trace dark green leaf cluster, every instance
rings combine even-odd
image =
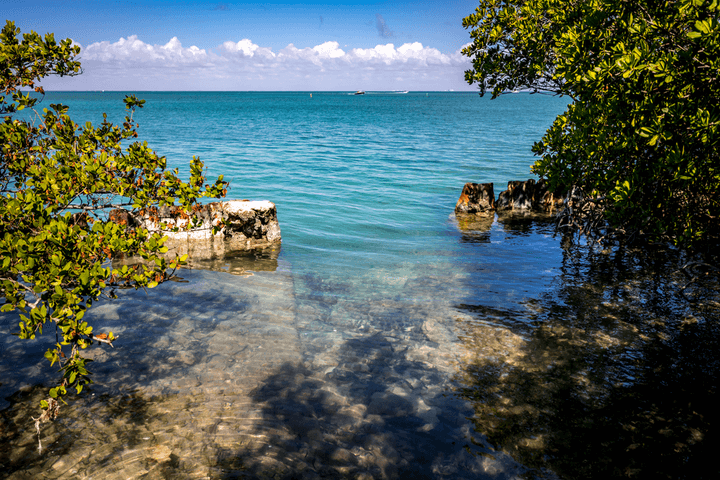
[[[75,59],[80,50],[67,39],[58,45],[50,34],[44,38],[33,32],[18,39],[19,31],[8,21],[0,35],[0,80],[4,96],[0,98],[0,136],[2,148],[0,155],[0,303],[2,312],[19,311],[19,338],[32,339],[49,323],[58,334],[59,342],[44,354],[51,364],[60,364],[62,379],[58,386],[50,390],[50,398],[61,398],[71,386],[79,393],[90,380],[82,350],[95,343],[111,344],[116,338],[112,332],[98,333],[83,318],[88,308],[102,296],[113,296],[115,287],[151,288],[168,279],[183,259],[166,260],[163,235],[141,228],[131,229],[109,220],[110,209],[122,207],[132,210],[179,204],[192,216],[192,207],[203,197],[221,198],[226,194],[228,184],[221,177],[210,185],[206,184],[201,160],[193,157],[189,182],[181,181],[177,171],[166,170],[166,158],[158,155],[144,143],[134,142],[123,148],[123,143],[138,136],[132,114],[145,103],[131,95],[124,99],[128,115],[122,125],[113,125],[105,119],[97,127],[87,122],[82,128],[73,122],[65,105],[52,105],[38,114],[35,123],[16,118],[12,113],[37,104],[38,99],[21,88],[43,93],[35,84],[46,75],[73,75],[80,72],[80,64]],[[120,255],[143,257],[144,263],[112,269],[111,258]]]
[[[532,150],[540,157],[532,171],[548,179],[552,190],[562,193],[578,186],[616,231],[632,234],[641,233],[655,240],[668,239],[677,245],[694,248],[720,238],[720,159],[720,29],[718,0],[688,0],[672,1],[580,0],[576,1],[544,0],[511,1],[483,0],[476,12],[463,20],[464,27],[472,29],[473,43],[463,51],[473,59],[473,69],[465,73],[468,83],[477,83],[482,93],[490,90],[495,97],[509,90],[528,89],[537,92],[545,91],[569,96],[574,100]]]

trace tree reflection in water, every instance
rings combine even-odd
[[[719,442],[720,325],[717,283],[694,284],[688,299],[679,293],[687,280],[679,271],[688,259],[680,252],[655,246],[604,250],[565,241],[561,275],[553,289],[541,297],[524,303],[525,313],[483,305],[483,298],[472,298],[460,306],[459,329],[465,349],[458,384],[460,395],[473,403],[475,414],[474,421],[477,433],[486,435],[492,444],[533,469],[527,476],[574,478],[720,478],[720,466],[712,457]],[[530,219],[499,218],[507,232],[518,227],[513,222],[520,222],[525,229]]]

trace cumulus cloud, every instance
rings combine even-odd
[[[404,44],[396,49],[394,44],[379,45],[371,49],[352,49],[351,54],[357,61],[353,63],[360,65],[368,65],[381,63],[389,67],[399,68],[404,69],[430,67],[434,65],[450,65],[454,63],[463,62],[462,58],[459,58],[455,55],[447,55],[434,48],[426,47],[418,42]]]
[[[105,63],[113,63],[148,64],[170,66],[194,64],[198,65],[207,62],[208,56],[207,51],[194,46],[183,48],[178,38],[174,36],[166,45],[150,45],[140,40],[134,35],[127,38],[120,38],[115,44],[105,41],[92,44],[81,50],[81,60],[88,61],[97,61]]]
[[[389,28],[386,23],[383,17],[378,13],[376,16],[376,27],[378,31],[379,36],[383,38],[389,38],[394,36],[393,32]]]
[[[227,41],[222,44],[219,48],[221,52],[229,56],[236,56],[244,58],[266,59],[272,59],[277,56],[268,48],[263,48],[255,44],[250,39],[244,39],[237,42]]]
[[[320,58],[338,58],[344,56],[345,52],[339,48],[339,43],[334,41],[329,41],[317,46],[313,47],[313,51],[317,53]]]
[[[342,49],[337,41],[328,41],[312,47],[299,48],[291,44],[277,52],[257,44],[246,38],[238,41],[227,41],[209,51],[196,46],[184,47],[176,36],[164,45],[147,44],[134,35],[114,42],[97,42],[82,48],[81,59],[85,73],[73,80],[80,86],[76,89],[125,89],[140,88],[150,90],[352,90],[359,88],[367,90],[389,90],[398,89],[419,90],[470,89],[464,84],[463,71],[470,67],[470,60],[461,54],[462,47],[452,53],[445,53],[417,42],[396,46],[392,42],[370,48]]]

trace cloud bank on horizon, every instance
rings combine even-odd
[[[74,78],[49,78],[42,84],[48,88],[63,90],[315,90],[473,90],[463,81],[463,72],[472,66],[470,60],[461,54],[461,49],[451,53],[445,53],[417,42],[405,43],[397,47],[392,43],[379,44],[373,48],[341,48],[337,41],[328,41],[313,47],[297,48],[291,43],[277,52],[254,43],[249,39],[226,41],[214,49],[201,49],[196,46],[184,47],[176,36],[163,45],[145,43],[136,34],[115,42],[103,41],[81,46],[80,58],[84,73]],[[386,38],[393,35],[378,15],[377,26],[380,37]]]

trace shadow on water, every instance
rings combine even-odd
[[[37,439],[30,418],[48,387],[22,387],[0,414],[0,466],[2,478],[259,478],[303,479],[312,478],[401,478],[512,479],[523,469],[507,456],[490,451],[481,440],[470,442],[467,418],[473,411],[450,391],[454,355],[446,348],[456,340],[444,322],[448,312],[435,313],[422,302],[411,309],[404,301],[385,299],[381,305],[345,296],[352,289],[345,282],[320,281],[312,276],[262,275],[235,277],[187,270],[188,283],[166,285],[166,291],[151,291],[147,297],[134,292],[94,309],[99,330],[118,322],[126,327],[114,352],[94,364],[96,380],[54,423],[43,426],[44,455],[37,454]]]
[[[676,273],[685,260],[678,252],[652,248],[641,250],[596,250],[552,239],[550,219],[508,215],[456,233],[461,255],[457,283],[441,275],[411,275],[377,297],[357,295],[358,284],[343,276],[293,275],[287,263],[271,273],[237,276],[194,270],[183,271],[188,283],[167,284],[145,296],[135,291],[93,308],[98,331],[110,328],[123,339],[111,353],[96,349],[96,384],[42,432],[47,453],[40,457],[30,415],[37,415],[37,405],[45,390],[35,386],[40,376],[35,343],[22,358],[12,340],[0,339],[2,350],[28,364],[0,365],[1,392],[12,396],[0,415],[0,475],[4,478],[283,478],[448,478],[457,479],[568,478],[715,478],[700,468],[709,464],[714,475],[719,472],[710,455],[716,439],[720,335],[717,290],[692,287],[689,301],[678,292],[686,277]],[[0,316],[2,328],[17,324]]]
[[[464,412],[449,407],[444,391],[424,391],[422,397],[416,394],[418,385],[439,385],[443,383],[440,374],[421,362],[408,359],[401,347],[379,334],[345,342],[339,352],[339,365],[323,376],[300,365],[285,364],[252,393],[252,400],[262,406],[262,425],[280,425],[279,429],[269,432],[256,432],[266,434],[264,449],[258,452],[227,450],[218,452],[218,468],[229,472],[225,478],[236,478],[240,467],[247,473],[261,477],[294,479],[317,478],[494,478],[480,472],[473,456],[464,451],[463,439],[447,431],[448,425],[455,426]]]
[[[341,279],[337,282],[305,275],[295,280],[298,336],[304,339],[300,361],[285,362],[269,372],[248,395],[248,401],[257,408],[243,445],[225,441],[226,432],[233,430],[233,419],[227,418],[206,438],[216,455],[208,461],[210,478],[314,479],[319,478],[385,479],[405,478],[504,479],[516,478],[522,468],[508,457],[492,453],[479,438],[477,444],[470,442],[467,417],[471,412],[466,403],[452,393],[448,380],[455,370],[448,353],[442,346],[455,336],[421,305],[415,310],[402,303],[386,299],[381,306],[347,300],[352,286]]]
[[[678,272],[687,259],[675,250],[649,246],[642,249],[600,249],[564,242],[561,272],[552,289],[535,299],[524,301],[525,313],[484,304],[481,296],[472,297],[459,306],[458,326],[465,351],[464,368],[458,379],[458,393],[473,404],[475,429],[499,450],[535,469],[529,476],[552,477],[556,474],[565,479],[614,478],[719,478],[720,466],[713,456],[718,444],[720,363],[719,286],[715,284],[694,287],[690,301],[679,293],[687,279]]]
[[[24,389],[8,398],[13,406],[2,411],[2,423],[0,427],[0,463],[2,467],[2,478],[89,478],[101,471],[106,479],[116,472],[120,474],[123,466],[132,463],[136,465],[135,471],[154,471],[156,475],[176,465],[178,458],[164,452],[162,447],[157,445],[145,450],[140,447],[147,445],[150,433],[146,426],[153,417],[150,407],[151,402],[140,393],[130,390],[121,394],[84,397],[73,399],[72,412],[65,412],[56,421],[43,425],[42,432],[43,455],[38,453],[38,440],[28,414],[37,408],[39,401],[47,396],[47,387],[36,386]],[[121,456],[119,446],[132,453]],[[173,478],[169,474],[163,478]]]
[[[41,353],[53,343],[54,336],[49,334],[32,341],[21,341],[9,336],[3,337],[0,350],[14,356],[16,364],[1,363],[2,380],[0,392],[6,395],[5,408],[0,411],[0,478],[140,478],[178,478],[179,454],[186,456],[188,440],[181,449],[170,441],[180,431],[192,431],[199,423],[196,411],[204,406],[193,403],[195,398],[203,398],[211,406],[207,393],[223,393],[223,387],[231,389],[233,380],[247,373],[246,363],[261,366],[260,354],[236,339],[243,338],[257,345],[277,323],[275,314],[257,308],[259,294],[251,288],[230,298],[225,283],[235,285],[233,277],[216,278],[203,272],[180,271],[189,280],[169,284],[147,292],[121,291],[117,300],[97,303],[87,316],[98,331],[113,330],[119,337],[114,348],[94,347],[83,353],[95,362],[91,366],[95,383],[86,387],[81,396],[69,395],[70,406],[62,406],[58,420],[42,425],[43,454],[38,454],[38,440],[31,417],[39,414],[38,406],[51,386],[52,371]],[[11,314],[5,314],[0,320],[3,330],[12,330],[16,324]],[[198,478],[194,471],[187,478]]]

